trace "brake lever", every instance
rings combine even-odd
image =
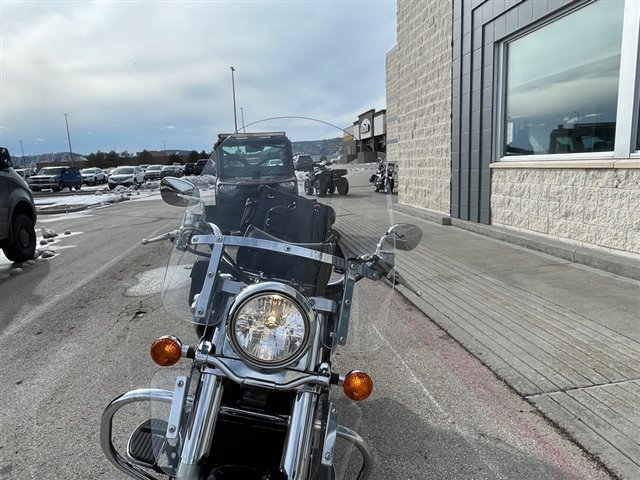
[[[420,298],[422,296],[422,292],[412,285],[406,278],[401,275],[399,271],[394,268],[389,271],[389,272],[385,278],[393,284],[398,284],[403,286],[413,293]]]
[[[174,241],[178,234],[178,230],[174,230],[149,239],[142,239],[142,243],[143,245],[147,245],[151,243],[167,240]]]

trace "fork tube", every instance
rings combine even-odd
[[[318,399],[316,393],[310,392],[299,392],[294,402],[281,463],[282,470],[287,480],[299,480],[307,478],[310,461],[311,446],[314,429],[314,415]]]
[[[201,469],[205,463],[211,449],[218,413],[222,398],[223,388],[221,378],[211,374],[204,374],[202,378],[198,396],[193,406],[194,410],[187,430],[180,461],[175,478],[182,480],[200,480],[203,473]]]

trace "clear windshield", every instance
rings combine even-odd
[[[382,343],[390,312],[390,300],[393,290],[388,283],[361,277],[363,271],[370,276],[373,272],[364,261],[348,262],[349,259],[374,254],[380,239],[394,222],[392,207],[395,196],[375,193],[369,177],[378,170],[378,163],[360,163],[359,158],[376,159],[375,155],[358,155],[357,149],[362,147],[350,134],[326,122],[293,117],[286,117],[256,122],[237,134],[221,134],[202,174],[189,178],[197,188],[197,196],[192,192],[182,197],[191,199],[175,242],[164,283],[163,300],[165,308],[177,318],[205,326],[215,325],[226,320],[235,295],[244,286],[263,281],[277,282],[293,288],[312,304],[340,312],[332,317],[325,310],[319,317],[339,324],[325,327],[335,332],[324,342],[336,342],[355,351],[370,351]],[[270,243],[266,248],[238,246],[238,238],[281,240],[294,244],[312,244],[298,256],[282,253],[285,246]],[[310,165],[302,162],[294,170],[293,155],[309,155],[314,160]],[[387,259],[393,258],[393,247],[386,245]],[[321,298],[330,299],[326,304],[317,303]],[[326,263],[315,261],[321,254]],[[197,237],[201,242],[193,245],[193,237]]]

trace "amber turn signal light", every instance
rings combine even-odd
[[[346,396],[353,400],[358,401],[364,400],[369,397],[373,390],[373,380],[369,375],[361,371],[355,370],[348,373],[345,378],[343,385],[343,389]]]
[[[150,350],[150,355],[155,363],[161,366],[172,366],[180,360],[182,352],[182,345],[179,339],[171,335],[167,335],[159,338],[152,343]]]

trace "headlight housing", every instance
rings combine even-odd
[[[249,364],[268,369],[282,368],[295,363],[306,353],[315,332],[315,316],[306,298],[293,288],[277,282],[262,282],[248,287],[237,296],[228,318],[227,335],[235,353]]]

